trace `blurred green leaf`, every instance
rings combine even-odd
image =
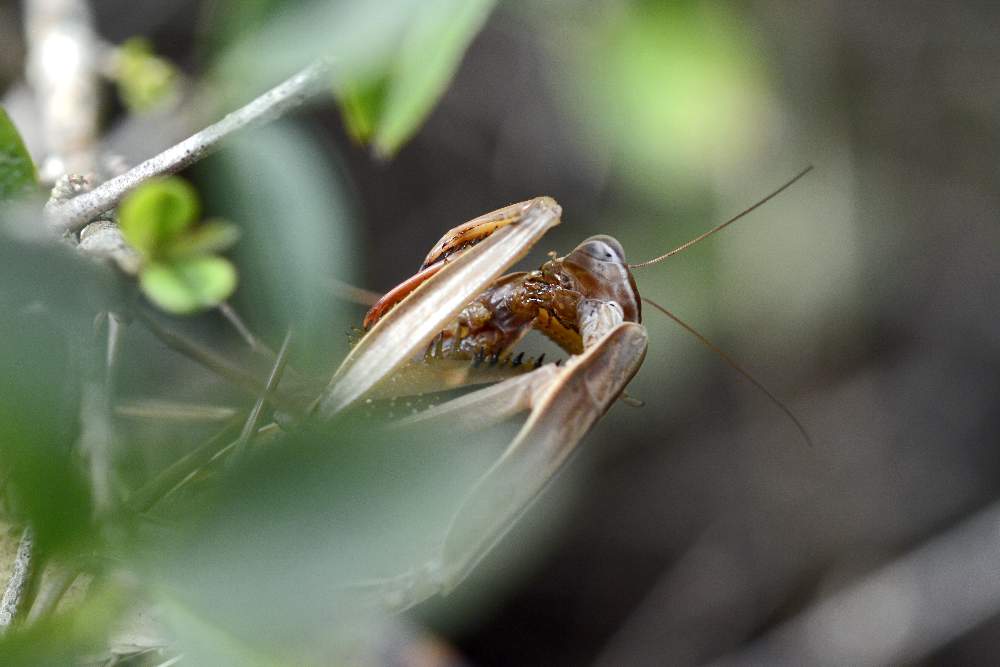
[[[351,137],[362,144],[366,144],[370,142],[375,134],[379,113],[385,99],[388,85],[388,77],[382,77],[366,84],[345,86],[340,96],[340,104],[346,130]]]
[[[367,80],[380,76],[391,63],[406,30],[425,9],[426,0],[383,0],[379,2],[362,2],[355,0],[305,0],[301,2],[273,3],[255,0],[257,19],[248,25],[242,22],[240,30],[243,34],[219,55],[213,69],[213,79],[224,103],[231,104],[259,94],[318,58],[329,58],[337,64],[330,85]],[[230,13],[219,11],[220,26],[231,23]],[[243,3],[233,3],[242,12]]]
[[[406,30],[398,50],[384,78],[360,87],[359,92],[346,92],[343,104],[348,130],[360,141],[371,140],[377,153],[388,156],[394,154],[414,134],[443,94],[456,71],[469,44],[482,27],[495,4],[495,0],[434,0],[426,3]]]
[[[556,40],[546,34],[553,58],[566,65],[563,91],[567,110],[582,122],[588,143],[599,142],[598,151],[612,157],[625,183],[660,200],[667,181],[674,190],[685,185],[697,188],[723,163],[743,164],[772,123],[781,122],[773,106],[764,54],[734,5],[722,3],[665,3],[646,1],[619,4],[613,12],[595,11],[554,27],[561,32]]]
[[[36,173],[34,164],[23,142],[19,133],[4,109],[0,106],[0,201],[6,200],[29,191],[36,183]]]
[[[0,477],[4,479],[3,498],[11,521],[33,525],[39,550],[49,553],[83,548],[95,538],[92,522],[92,506],[88,484],[73,445],[79,434],[82,364],[81,359],[93,337],[94,316],[116,304],[114,274],[104,265],[87,260],[65,245],[28,241],[0,232],[0,347]],[[16,224],[12,211],[0,213],[7,225]],[[24,222],[37,225],[37,208]]]
[[[119,207],[119,224],[127,242],[147,258],[155,258],[198,218],[200,207],[197,193],[189,183],[178,177],[172,177],[147,182],[128,195]]]
[[[350,661],[315,658],[346,639],[378,609],[356,586],[373,578],[394,576],[423,565],[437,554],[452,513],[479,473],[487,469],[508,433],[480,433],[475,449],[454,432],[430,429],[407,432],[404,438],[378,427],[378,419],[342,419],[330,430],[296,432],[258,449],[223,475],[205,476],[198,494],[191,489],[161,518],[177,527],[165,542],[151,541],[139,550],[141,564],[163,598],[183,611],[172,627],[185,654],[192,647],[207,658],[197,664],[217,664],[208,658],[239,645],[253,651],[287,655],[285,664],[355,664]]]
[[[202,309],[216,306],[231,295],[237,284],[236,270],[228,260],[214,255],[182,259],[168,263],[152,262],[143,269],[140,278],[140,286],[148,298],[162,309],[175,314],[188,314]]]
[[[250,296],[235,307],[265,337],[281,337],[288,325],[294,322],[296,341],[315,358],[312,362],[329,366],[345,352],[343,334],[349,325],[337,317],[352,307],[330,297],[329,276],[351,280],[357,264],[355,227],[359,218],[349,205],[343,175],[331,161],[334,156],[307,133],[285,120],[233,138],[214,163],[206,163],[204,178],[211,207],[230,219],[239,220],[244,239],[235,250],[234,260],[241,270],[241,294]]]
[[[115,75],[119,95],[124,103],[131,111],[139,113],[150,111],[165,105],[176,97],[177,91],[178,71],[170,62],[155,55],[148,40],[136,37],[126,41],[118,48]]]
[[[17,627],[0,638],[0,664],[5,665],[43,666],[56,665],[112,664],[113,657],[108,650],[108,635],[114,628],[114,624],[132,600],[114,586],[95,582],[90,586],[99,590],[73,609],[40,619],[30,625]]]
[[[226,250],[239,240],[241,233],[239,227],[231,223],[220,220],[209,220],[175,239],[166,250],[166,254],[172,259],[187,258]]]

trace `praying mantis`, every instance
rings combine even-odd
[[[507,448],[459,503],[437,556],[421,567],[397,577],[362,585],[393,609],[403,609],[456,587],[507,531],[573,453],[586,434],[620,396],[643,363],[649,337],[642,323],[642,301],[663,309],[640,296],[631,269],[659,262],[716,232],[771,199],[807,173],[811,166],[747,210],[666,254],[643,263],[627,264],[621,244],[610,236],[591,236],[563,257],[551,256],[538,270],[502,275],[561,220],[562,208],[550,197],[541,197],[504,207],[453,228],[433,247],[418,272],[374,304],[365,319],[366,333],[350,352],[310,410],[314,417],[325,422],[357,405],[381,383],[415,359],[435,357],[465,360],[472,364],[503,359],[509,367],[515,346],[530,329],[541,331],[570,355],[565,363],[539,366],[403,419],[404,424],[440,420],[459,428],[476,430],[526,411],[529,416]],[[782,403],[693,329],[677,320],[757,385],[788,414],[808,441],[804,428]]]

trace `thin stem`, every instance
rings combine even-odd
[[[274,352],[256,336],[254,334],[228,302],[223,302],[218,306],[218,310],[223,316],[233,327],[253,351],[261,351],[271,357],[275,356]]]
[[[331,66],[322,60],[313,63],[254,100],[215,123],[122,174],[105,182],[93,190],[51,207],[47,211],[50,222],[57,230],[65,232],[77,231],[99,214],[117,205],[125,194],[149,179],[179,171],[198,161],[217,149],[222,141],[234,132],[264,124],[301,105],[316,93],[328,87]]]
[[[243,389],[258,395],[264,386],[260,379],[251,373],[235,365],[215,352],[188,338],[164,326],[154,317],[140,308],[136,312],[137,319],[158,339],[168,347],[184,355],[218,375]]]
[[[24,529],[18,545],[13,566],[13,570],[0,602],[0,634],[6,631],[17,617],[27,589],[32,570],[33,536],[30,527]]]
[[[233,446],[234,442],[230,440],[239,421],[233,419],[228,425],[214,436],[170,465],[152,480],[134,492],[128,502],[129,508],[138,513],[143,513],[148,511],[165,496],[182,483],[192,474],[215,458],[218,453]]]
[[[292,330],[290,327],[282,343],[263,392],[258,398],[246,421],[229,460],[231,466],[241,459],[253,434],[256,433],[259,420],[265,403],[270,399],[282,377],[287,361],[290,343],[292,338]]]

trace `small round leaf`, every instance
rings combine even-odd
[[[161,309],[176,314],[186,314],[216,306],[230,296],[235,289],[237,282],[236,270],[228,260],[214,256],[201,256],[169,262],[151,262],[143,270],[140,276],[140,286],[145,295]]]
[[[198,194],[189,183],[178,177],[171,177],[166,179],[150,181],[142,185],[124,199],[119,208],[119,224],[126,241],[149,259],[157,258],[165,248],[194,222],[200,214]]]
[[[165,250],[165,254],[173,259],[178,259],[203,255],[226,250],[239,240],[241,230],[236,225],[222,220],[209,220],[173,240]]]

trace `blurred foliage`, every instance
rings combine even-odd
[[[413,135],[442,95],[458,67],[468,45],[481,28],[494,5],[494,0],[435,0],[428,3],[403,35],[399,46],[385,72],[371,80],[345,86],[342,96],[346,127],[355,139],[372,145],[378,154],[384,157],[393,155]]]
[[[126,591],[120,586],[95,586],[95,591],[81,604],[70,612],[56,614],[0,639],[0,664],[15,666],[46,666],[88,664],[107,664],[115,658],[109,653],[108,638],[115,630],[115,623],[128,608],[126,601]]]
[[[97,656],[134,606],[156,610],[158,632],[193,664],[352,664],[339,651],[377,624],[359,584],[403,573],[433,556],[457,502],[510,438],[510,428],[478,433],[387,431],[383,422],[417,405],[373,406],[369,420],[345,419],[323,429],[298,428],[293,417],[266,407],[244,457],[231,457],[240,428],[275,360],[268,346],[292,330],[292,359],[273,399],[298,399],[328,381],[360,309],[336,300],[333,279],[380,288],[398,278],[448,226],[496,205],[544,191],[559,197],[569,222],[552,235],[613,233],[637,260],[661,253],[752,202],[802,166],[771,158],[798,148],[783,132],[789,103],[760,26],[745,21],[746,7],[698,2],[511,3],[500,11],[470,70],[459,66],[496,3],[452,0],[224,0],[204,4],[207,22],[183,33],[206,49],[190,78],[195,100],[216,99],[228,112],[320,56],[335,63],[328,89],[337,97],[346,134],[399,166],[373,165],[346,141],[331,150],[335,114],[307,112],[231,137],[224,149],[189,172],[198,189],[180,179],[157,180],[134,192],[116,211],[122,233],[144,258],[138,287],[167,313],[195,313],[229,300],[260,340],[247,346],[216,313],[157,320],[169,333],[157,340],[133,317],[137,282],[42,235],[41,202],[0,211],[0,477],[4,521],[35,528],[40,553],[95,575],[83,602],[0,637],[0,664],[64,664],[80,656]],[[847,430],[852,460],[824,448],[802,455],[791,429],[744,385],[731,391],[726,369],[667,323],[646,317],[653,342],[643,372],[630,389],[651,407],[639,412],[614,408],[589,437],[583,458],[604,466],[605,503],[588,506],[573,554],[599,564],[584,580],[569,560],[546,572],[516,622],[553,641],[547,623],[567,623],[595,642],[592,621],[604,613],[617,623],[665,562],[691,569],[664,579],[684,631],[712,615],[700,602],[739,615],[741,600],[771,624],[788,598],[752,587],[783,575],[785,589],[803,590],[802,564],[783,540],[824,530],[800,551],[819,553],[833,528],[880,515],[854,545],[902,524],[878,512],[883,492],[906,474],[883,463],[899,460],[879,422],[867,432],[850,414],[860,404],[895,408],[870,365],[856,397],[839,367],[826,378],[844,394],[825,416],[814,400],[805,420]],[[863,281],[848,143],[841,133],[817,150],[821,184],[767,205],[768,224],[747,234],[742,224],[672,263],[637,275],[641,289],[708,332],[725,331],[719,344],[776,356],[747,364],[765,380],[808,371],[822,362],[788,353],[814,347],[825,365],[838,353],[830,333],[851,326],[859,297],[849,286]],[[138,116],[175,96],[178,72],[140,39],[121,46],[118,79],[126,127],[158,122],[155,115]],[[33,188],[35,169],[10,120],[0,111],[0,199]],[[100,512],[93,493],[95,461],[79,447],[86,419],[103,418],[119,506]],[[184,338],[252,380],[229,384],[163,343]],[[485,605],[479,588],[444,602],[466,624]],[[441,121],[417,133],[456,74],[464,78]],[[848,479],[852,493],[823,498],[820,466]],[[122,325],[118,363],[110,363],[109,320]],[[519,531],[507,546],[520,557],[540,550]],[[696,532],[710,546],[686,557],[680,543]],[[801,384],[791,393],[797,410],[821,390]],[[740,540],[753,544],[760,563],[743,563]],[[108,391],[105,414],[93,408],[95,387]],[[875,492],[854,495],[853,486],[868,474]],[[123,409],[152,396],[141,419]],[[159,47],[177,34],[149,28]],[[514,651],[522,640],[505,634],[500,647]],[[754,409],[729,419],[747,395]],[[760,507],[779,511],[773,529]],[[505,557],[488,577],[509,572]],[[218,256],[241,237],[229,260]],[[572,591],[548,583],[570,578]],[[366,256],[382,258],[363,273]],[[180,38],[172,58],[191,45]]]
[[[145,182],[122,201],[119,210],[119,223],[124,237],[144,258],[139,277],[141,289],[153,302],[168,312],[185,314],[216,306],[231,295],[237,284],[236,270],[226,259],[210,254],[228,248],[239,238],[239,232],[233,225],[216,220],[192,228],[201,211],[197,193],[191,185],[177,177]]]
[[[36,182],[36,172],[34,164],[24,145],[20,135],[4,109],[0,106],[0,201],[24,194],[32,189]]]
[[[119,96],[128,109],[135,113],[146,113],[166,106],[175,101],[178,93],[179,71],[168,61],[155,55],[149,41],[143,38],[131,38],[118,47],[115,57],[114,78],[117,84]]]
[[[647,1],[606,4],[572,13],[566,21],[552,24],[551,56],[565,68],[559,85],[568,113],[577,119],[590,141],[596,141],[614,160],[626,183],[654,200],[661,199],[666,182],[675,188],[704,183],[705,175],[720,167],[737,165],[755,150],[762,135],[774,121],[768,71],[760,57],[761,51],[733,5],[687,1],[668,3]]]
[[[235,250],[235,259],[241,268],[240,310],[265,334],[280,337],[289,325],[294,324],[300,349],[316,356],[306,365],[319,364],[329,368],[344,352],[343,339],[338,333],[347,329],[344,319],[346,305],[331,298],[330,277],[352,280],[359,263],[351,249],[356,247],[358,232],[348,223],[355,215],[345,191],[344,176],[306,132],[292,123],[279,122],[233,138],[227,150],[203,166],[207,197],[222,215],[240,221],[244,240]]]
[[[65,549],[82,550],[96,537],[90,525],[91,503],[88,480],[72,447],[78,428],[84,347],[93,337],[92,329],[95,315],[118,301],[110,271],[76,255],[71,249],[14,238],[8,234],[0,245],[0,261],[4,278],[0,283],[0,333],[4,342],[0,349],[0,373],[4,379],[0,416],[0,454],[8,518],[33,525],[39,550],[49,553]],[[13,214],[4,215],[10,225]]]
[[[496,0],[433,0],[417,3],[410,0],[391,0],[381,3],[321,2],[291,3],[278,0],[257,0],[251,3],[234,3],[240,11],[219,10],[215,13],[219,27],[210,51],[218,57],[224,82],[231,87],[234,70],[244,72],[238,82],[275,80],[323,53],[335,63],[333,86],[340,95],[346,128],[356,140],[370,145],[383,157],[392,156],[411,138],[439,100],[458,67],[466,48],[482,27],[493,8]],[[262,64],[256,55],[261,49],[277,56]]]

